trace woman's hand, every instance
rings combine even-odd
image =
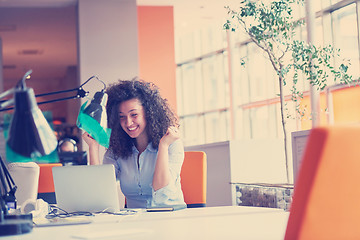
[[[97,141],[86,132],[84,132],[82,136],[83,140],[88,144],[89,148],[95,147],[99,147],[99,143],[97,143]]]
[[[99,153],[99,143],[97,143],[95,139],[90,136],[86,131],[85,133],[83,133],[82,137],[87,144],[88,144],[89,148],[89,161],[90,165],[96,165],[100,164]]]
[[[158,148],[158,154],[154,172],[152,185],[154,190],[156,191],[168,185],[170,181],[169,158],[169,154],[168,150],[170,145],[175,141],[180,138],[180,134],[177,128],[173,126],[172,126],[167,129],[167,131],[164,136],[160,139],[159,147]]]
[[[168,146],[172,144],[175,141],[180,138],[180,134],[177,127],[172,126],[171,127],[170,126],[164,136],[160,139],[160,144]]]

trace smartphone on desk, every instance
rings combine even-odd
[[[174,211],[174,208],[172,207],[149,207],[151,208],[146,208],[146,211],[149,212],[163,212],[170,211]]]
[[[185,209],[186,207],[186,205],[175,205],[177,206],[172,206],[156,207],[152,207],[146,208],[146,211],[149,212],[163,212],[174,211],[182,209]]]

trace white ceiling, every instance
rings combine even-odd
[[[55,79],[60,79],[64,77],[68,66],[77,65],[76,26],[72,23],[76,22],[76,12],[75,7],[78,0],[0,0],[0,39],[2,39],[4,69],[3,74],[5,81],[3,86],[5,90],[14,86],[14,81],[20,79],[25,72],[29,69],[33,69],[33,77],[39,79],[47,79],[50,75]],[[175,34],[178,35],[195,28],[209,24],[214,20],[225,15],[224,5],[229,4],[235,0],[138,0],[137,5],[162,5],[166,6],[170,5],[174,6],[174,12]]]

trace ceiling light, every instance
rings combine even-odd
[[[13,65],[3,65],[3,68],[6,69],[16,69],[16,65],[12,64]]]
[[[23,55],[41,55],[43,52],[43,50],[35,49],[25,49],[18,51],[18,54]]]

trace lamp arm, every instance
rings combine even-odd
[[[7,187],[6,182],[4,176],[5,174],[6,176],[5,170],[4,172],[4,168],[5,167],[1,166],[0,173],[0,178],[1,184],[0,191],[1,189],[1,194],[0,198],[4,199],[3,198],[6,196],[8,189],[8,185]]]
[[[92,79],[95,78],[99,81],[104,85],[102,91],[104,91],[106,87],[106,84],[96,76],[94,75],[88,79],[82,84],[77,88],[70,89],[66,90],[57,91],[35,95],[35,97],[40,97],[53,95],[70,92],[77,91],[76,95],[71,96],[69,97],[59,98],[51,100],[40,102],[38,102],[38,105],[43,104],[55,102],[72,99],[79,98],[83,98],[88,95],[89,92],[84,90],[82,87],[86,84]],[[0,100],[0,112],[10,110],[15,108],[13,107],[7,107],[14,104],[14,99],[9,99],[11,100],[4,101]],[[17,88],[24,88],[25,84],[25,81],[30,73],[31,75],[32,70],[29,70],[19,82],[16,87]],[[15,92],[15,88],[13,88],[1,93],[0,94],[0,99],[1,99]]]
[[[68,92],[77,91],[76,95],[71,96],[69,97],[59,98],[51,100],[46,101],[38,102],[38,105],[55,102],[72,99],[79,98],[83,98],[88,95],[89,92],[84,90],[81,86],[78,88],[77,88],[66,90],[59,91],[47,93],[35,95],[35,97],[47,96],[57,94],[64,93]]]
[[[50,103],[61,101],[66,100],[78,98],[78,96],[72,96],[70,97],[61,98],[45,101],[39,102],[37,103],[38,105]]]
[[[13,107],[8,108],[6,107],[10,106],[14,104],[14,99],[9,99],[9,100],[1,102],[0,103],[0,112],[3,111],[13,109]]]
[[[2,109],[9,106],[14,104],[14,99],[10,99],[8,100],[0,101],[0,109]],[[14,93],[15,92],[15,88],[12,88],[0,94],[0,99],[1,99],[9,95]]]
[[[51,100],[40,102],[38,102],[38,105],[43,104],[55,102],[72,99],[79,98],[83,98],[88,95],[89,92],[84,90],[81,86],[80,87],[72,89],[65,90],[52,92],[35,95],[35,97],[39,97],[46,96],[54,95],[64,93],[70,92],[77,91],[76,95],[71,96],[69,97],[59,98]],[[2,103],[0,102],[0,112],[10,110],[15,108],[13,107],[8,107],[6,106],[13,105],[14,101],[15,100],[11,99],[7,101]],[[9,91],[7,95],[13,93]]]
[[[15,92],[15,88],[10,88],[12,89],[9,89],[6,91],[0,94],[0,99],[1,99],[9,95],[14,93]]]
[[[10,194],[15,194],[16,188],[17,188],[10,174],[7,169],[7,168],[2,159],[0,155],[0,166],[1,164],[0,175],[1,186],[0,188],[1,192],[0,201],[1,202],[0,211],[1,211],[5,214],[9,213],[8,212],[6,202],[7,196]],[[5,179],[6,176],[6,181]],[[10,181],[11,179],[11,183]],[[9,188],[9,192],[8,190]]]
[[[85,91],[84,91],[82,87],[80,85],[80,87],[72,89],[58,91],[46,93],[40,94],[35,95],[35,97],[39,97],[53,95],[57,94],[70,92],[77,91],[77,94],[73,96],[74,98],[79,97],[84,97],[89,93]],[[68,99],[67,97],[66,99]]]
[[[93,76],[88,79],[82,84],[81,83],[80,88],[90,81],[91,79],[96,78],[96,80],[97,80],[103,84],[104,85],[102,90],[103,92],[106,88],[106,84],[96,76],[95,75]]]
[[[0,158],[0,162],[2,170],[1,172],[4,174],[7,182],[7,186],[8,187],[4,186],[7,193],[8,194],[10,193],[15,194],[17,187],[7,168],[1,157]],[[5,180],[3,175],[1,173],[1,181],[3,182],[3,186],[5,184]],[[7,192],[7,187],[10,190],[8,191]]]
[[[3,174],[4,172],[8,185],[10,190],[14,188],[15,187],[15,183],[8,170],[7,169],[6,165],[4,163],[0,157],[1,168],[3,169]]]
[[[37,104],[42,104],[55,102],[60,101],[77,98],[83,98],[88,95],[89,92],[84,90],[82,87],[86,84],[92,79],[95,78],[103,84],[104,86],[103,91],[106,87],[106,84],[102,81],[96,76],[93,76],[88,79],[82,84],[77,88],[66,90],[57,91],[53,92],[46,93],[35,95],[35,97],[39,97],[52,95],[70,92],[75,91],[77,91],[77,94],[73,96],[69,97],[62,98],[46,101],[40,102]]]

